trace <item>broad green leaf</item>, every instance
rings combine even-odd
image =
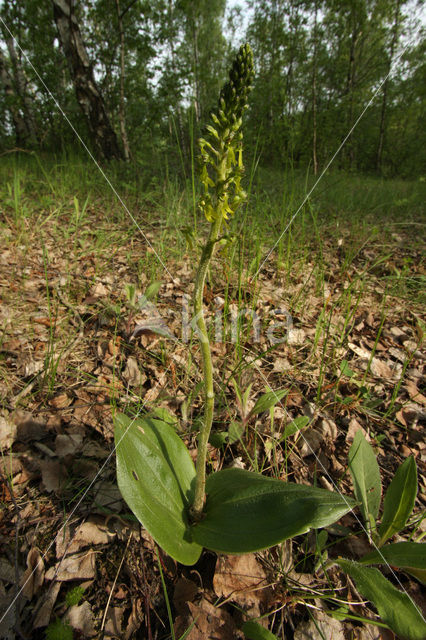
[[[232,444],[237,441],[241,439],[242,435],[244,434],[245,428],[243,424],[233,421],[230,425],[228,431],[228,440],[229,444]]]
[[[381,483],[380,472],[375,453],[372,447],[365,438],[361,430],[356,433],[351,447],[349,451],[348,463],[354,486],[355,497],[361,502],[361,512],[368,529],[376,530],[376,520],[378,516],[381,498]]]
[[[411,542],[399,542],[386,545],[379,550],[375,550],[362,557],[359,562],[363,564],[389,564],[398,568],[405,569],[417,577],[420,581],[424,583],[426,576],[426,544]]]
[[[413,509],[417,492],[417,473],[416,464],[413,456],[409,456],[397,470],[394,477],[391,482],[385,495],[382,522],[379,528],[380,541],[379,547],[388,539],[403,529]]]
[[[267,411],[276,404],[288,393],[288,389],[279,389],[281,390],[271,391],[266,393],[261,396],[258,399],[250,412],[250,416],[256,415]]]
[[[277,636],[275,635],[257,622],[252,620],[248,620],[242,627],[242,630],[245,636],[249,640],[277,640]]]
[[[223,470],[208,476],[206,484],[207,497],[204,518],[192,527],[193,539],[199,544],[215,551],[226,553],[245,553],[267,548],[289,538],[306,532],[312,528],[324,527],[336,521],[354,506],[354,501],[341,495],[317,488],[285,482],[241,469],[234,468]]]
[[[118,413],[114,419],[118,485],[124,499],[134,514],[161,547],[172,557],[183,564],[190,565],[197,561],[201,553],[201,547],[191,539],[187,513],[193,497],[193,487],[195,479],[195,469],[189,453],[184,444],[171,426],[160,420],[147,417],[133,419]]]
[[[406,593],[400,591],[382,575],[378,569],[364,566],[356,562],[340,558],[337,563],[355,582],[357,588],[363,597],[371,601],[376,608],[382,620],[386,624],[401,638],[407,640],[424,640],[426,636],[426,623],[417,607]]]
[[[280,442],[286,439],[295,433],[305,428],[309,424],[310,420],[307,416],[299,416],[290,423],[285,427],[283,435],[279,439]]]

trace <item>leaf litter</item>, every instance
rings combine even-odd
[[[102,625],[106,637],[135,638],[164,631],[167,618],[165,595],[162,590],[155,543],[130,517],[116,487],[113,461],[103,466],[112,452],[112,409],[116,406],[165,410],[174,424],[195,426],[180,433],[196,457],[195,428],[202,404],[202,392],[197,386],[200,355],[197,343],[181,344],[183,296],[192,292],[193,256],[187,255],[179,264],[168,264],[176,283],[164,279],[155,300],[155,314],[130,308],[122,283],[138,280],[137,295],[142,295],[150,282],[145,274],[135,274],[134,263],[149,251],[141,240],[133,238],[131,252],[124,243],[117,246],[113,258],[107,249],[79,255],[74,245],[60,246],[48,221],[44,237],[47,265],[37,239],[23,248],[6,235],[0,248],[1,321],[5,331],[0,346],[1,549],[0,576],[0,609],[9,611],[0,626],[2,636],[15,638],[15,628],[33,628],[41,639],[46,625],[60,617],[82,637],[95,637]],[[336,481],[345,493],[353,491],[346,472],[348,447],[360,429],[376,448],[386,485],[398,465],[407,455],[414,455],[419,471],[418,511],[424,509],[426,448],[422,434],[426,417],[421,309],[394,298],[383,316],[384,284],[379,275],[371,273],[348,320],[339,301],[345,290],[376,257],[374,245],[359,254],[339,283],[339,252],[325,242],[329,277],[321,291],[315,290],[309,274],[315,265],[293,263],[294,276],[278,272],[266,262],[255,290],[244,271],[240,285],[227,274],[211,281],[204,294],[212,318],[214,309],[224,309],[224,300],[238,314],[240,299],[255,306],[264,325],[258,343],[254,342],[249,313],[243,317],[238,381],[243,390],[252,385],[247,411],[267,388],[290,390],[280,406],[249,421],[237,438],[225,438],[220,448],[209,447],[211,469],[234,465],[252,469],[254,461],[275,476],[311,485],[315,476],[324,487]],[[254,556],[203,556],[194,569],[180,567],[159,553],[172,605],[176,636],[189,630],[187,638],[242,638],[241,624],[252,617],[273,630],[285,629],[294,639],[316,637],[314,629],[321,628],[326,637],[379,638],[374,629],[324,615],[323,599],[317,599],[309,617],[303,599],[310,591],[327,596],[327,577],[304,550],[305,538],[295,539],[284,563],[281,546]],[[231,380],[236,376],[235,345],[229,332],[212,347],[219,391],[214,431],[242,419]],[[293,315],[286,341],[271,346],[266,329],[273,327],[272,318],[288,329],[284,308]],[[84,597],[78,604],[66,604],[70,585],[84,585]],[[366,546],[353,534],[347,543],[351,557],[362,557]],[[301,416],[309,416],[309,425],[283,438],[285,428]],[[357,527],[352,513],[340,521],[347,536]],[[416,583],[405,575],[404,587],[418,599]],[[341,597],[355,597],[333,573]],[[17,578],[23,590],[13,607]],[[372,617],[368,608],[363,604],[353,611]],[[328,553],[339,553],[344,543],[335,542]],[[394,252],[409,251],[399,243]]]

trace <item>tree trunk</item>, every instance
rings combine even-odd
[[[16,92],[20,99],[25,124],[28,134],[28,140],[32,145],[37,144],[37,128],[31,102],[28,95],[26,87],[26,81],[23,69],[15,48],[13,39],[7,36],[6,41],[14,76]]]
[[[15,134],[16,146],[24,146],[28,138],[28,132],[25,121],[18,107],[18,100],[14,88],[14,84],[7,67],[7,62],[0,47],[0,79],[5,95],[6,106],[10,114],[13,124]]]
[[[317,2],[315,2],[314,9],[314,30],[313,35],[314,39],[313,60],[312,89],[312,102],[313,124],[313,135],[312,154],[314,175],[316,176],[318,172],[317,151]]]
[[[379,132],[379,138],[376,156],[376,171],[381,174],[382,164],[382,159],[385,134],[385,129],[387,102],[388,91],[389,75],[392,66],[396,44],[397,43],[400,14],[400,0],[397,0],[395,11],[395,16],[394,20],[392,37],[390,46],[389,57],[389,64],[386,73],[386,77],[383,88],[380,123]]]
[[[120,104],[119,113],[120,129],[125,161],[128,162],[130,158],[130,151],[126,127],[125,106],[124,86],[125,72],[125,47],[123,23],[123,15],[120,9],[120,0],[115,0],[120,40]]]
[[[188,150],[185,138],[180,100],[176,100],[177,125],[178,131],[177,135],[185,165],[188,161]],[[168,35],[169,33],[168,41],[173,69],[177,69],[177,65],[173,29],[173,5],[172,0],[168,0]]]
[[[347,78],[346,91],[349,101],[349,105],[346,123],[348,131],[345,134],[352,128],[353,122],[354,98],[355,76],[355,67],[356,63],[355,58],[355,52],[359,34],[355,25],[354,25],[351,37]],[[354,158],[354,151],[352,139],[351,135],[346,143],[346,150],[349,163],[349,169],[352,169]]]
[[[82,37],[79,25],[74,13],[75,0],[52,0],[54,11],[54,17],[57,27],[61,44],[69,64],[75,88],[78,103],[86,119],[93,142],[98,150],[105,159],[121,158],[122,154],[119,148],[116,135],[110,123],[106,110],[103,98],[97,86],[94,75]]]

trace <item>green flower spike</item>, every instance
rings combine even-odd
[[[202,517],[205,495],[207,445],[212,424],[214,407],[213,370],[209,340],[203,313],[203,290],[209,263],[214,253],[223,221],[233,214],[246,195],[243,190],[240,183],[243,170],[242,155],[242,115],[247,106],[247,99],[253,77],[253,61],[251,47],[246,44],[240,48],[229,75],[229,80],[221,90],[217,108],[211,115],[212,124],[207,125],[204,138],[199,141],[201,153],[201,181],[204,193],[200,201],[200,207],[209,222],[211,222],[209,236],[202,252],[195,280],[193,306],[202,356],[205,393],[205,408],[204,423],[199,434],[196,470],[195,495],[190,512],[193,520],[198,521]]]
[[[206,125],[204,137],[199,139],[200,151],[200,177],[203,188],[203,194],[200,200],[199,206],[209,222],[219,219],[226,220],[233,215],[246,196],[240,184],[243,171],[242,152],[242,135],[241,128],[243,111],[247,108],[247,99],[253,77],[253,58],[250,46],[246,43],[240,49],[229,74],[229,80],[221,90],[217,108],[211,115],[212,124]]]

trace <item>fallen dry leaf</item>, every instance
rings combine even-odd
[[[122,374],[122,376],[126,383],[131,387],[138,386],[138,387],[142,385],[146,382],[147,378],[146,374],[142,374],[138,366],[136,359],[130,356],[127,361],[126,366]]]
[[[9,449],[12,445],[16,438],[17,426],[10,419],[0,415],[0,449],[3,451]]]
[[[104,629],[104,638],[114,638],[112,639],[122,638],[123,636],[122,630],[123,616],[126,609],[125,607],[110,607],[107,612],[106,621]]]
[[[63,464],[58,460],[40,460],[40,468],[42,476],[42,482],[46,492],[50,493],[51,492],[60,493],[61,489],[64,485],[67,474]]]
[[[235,640],[236,625],[230,614],[225,609],[214,607],[207,599],[202,598],[198,604],[188,602],[188,607],[190,612],[188,616],[178,616],[175,621],[174,626],[175,635],[179,637],[184,633],[192,626],[187,635],[185,636],[186,640],[204,640],[207,638],[211,638],[215,640]]]
[[[196,583],[182,576],[177,580],[174,591],[173,598],[173,602],[176,608],[177,614],[183,614],[187,612],[186,603],[189,602],[193,602],[196,596],[199,592],[199,588]]]
[[[316,430],[312,428],[304,431],[302,436],[299,431],[299,436],[297,440],[297,444],[299,452],[302,457],[306,457],[314,454],[318,452],[320,448],[323,441],[323,436]]]
[[[44,581],[44,577],[45,573],[43,560],[39,550],[35,547],[32,547],[28,553],[26,563],[27,563],[27,567],[21,579],[20,584],[23,593],[25,597],[31,600],[41,587]]]
[[[394,373],[387,363],[379,358],[373,357],[371,364],[370,369],[374,376],[378,378],[382,378],[386,380],[392,380],[394,376]]]
[[[82,448],[83,435],[78,433],[70,433],[68,434],[57,434],[55,441],[55,449],[57,457],[64,457],[69,454],[74,455]]]
[[[223,598],[230,599],[245,608],[250,609],[254,607],[259,608],[259,603],[266,603],[270,596],[267,579],[266,575],[263,568],[256,558],[255,554],[245,554],[241,556],[219,556],[217,560],[215,572],[213,580],[213,588],[218,597]]]
[[[64,616],[63,621],[69,624],[72,628],[80,633],[83,637],[88,638],[92,637],[96,634],[94,613],[93,615],[90,603],[88,601],[84,601],[81,605],[77,605],[71,606]]]
[[[72,554],[90,545],[94,545],[107,544],[117,535],[113,532],[109,531],[108,527],[102,524],[90,520],[79,525],[71,537],[70,532],[68,527],[59,531],[56,537],[56,555],[58,559],[63,557],[64,553]]]
[[[92,550],[83,554],[77,555],[67,556],[56,564],[54,567],[50,567],[45,576],[46,580],[51,580],[55,579],[59,581],[80,580],[87,580],[93,578],[95,574],[95,562],[96,554]]]
[[[289,329],[287,339],[287,344],[290,346],[300,346],[304,344],[305,340],[305,331],[302,329]]]
[[[35,608],[37,610],[38,606],[40,606],[33,624],[34,628],[46,627],[50,621],[52,613],[54,607],[61,587],[61,583],[54,581],[47,592],[43,592],[39,598]]]
[[[318,638],[326,638],[330,640],[346,640],[345,628],[343,623],[328,616],[320,611],[312,611],[311,615],[314,618],[300,623],[295,630],[294,635],[294,640],[318,640]]]
[[[60,409],[68,407],[72,402],[73,401],[71,397],[70,397],[65,393],[60,394],[54,397],[49,401],[49,405],[57,409]]]
[[[404,385],[412,401],[423,406],[426,406],[426,397],[419,390],[416,385],[414,381],[408,380]]]

